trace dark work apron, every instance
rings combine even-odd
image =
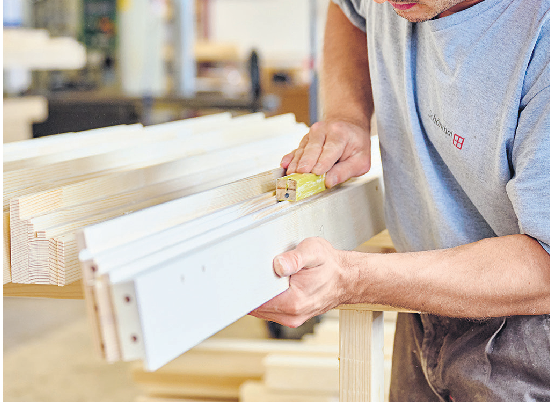
[[[439,402],[443,401],[456,402],[513,402],[550,401],[550,315],[530,316],[516,316],[475,321],[422,314],[398,314],[392,365],[392,379],[389,402]]]

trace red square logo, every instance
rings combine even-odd
[[[457,149],[462,149],[463,144],[464,140],[464,138],[454,133],[453,144]]]

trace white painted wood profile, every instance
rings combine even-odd
[[[113,316],[133,303],[139,311],[139,325],[117,322],[116,335],[109,338],[120,340],[122,359],[126,358],[123,352],[138,344],[143,343],[145,361],[148,369],[158,368],[185,351],[286,289],[287,280],[275,277],[272,268],[272,260],[275,255],[291,248],[306,237],[323,236],[337,248],[352,249],[384,228],[381,189],[378,177],[364,177],[297,203],[284,202],[241,218],[179,244],[180,256],[167,249],[166,255],[159,251],[153,258],[145,257],[134,262],[132,268],[117,273],[116,269],[95,279],[105,281],[107,274],[111,289]],[[132,297],[128,298],[124,293],[132,288]],[[191,306],[196,308],[173,308],[168,306]],[[138,265],[142,259],[148,259],[145,263]]]

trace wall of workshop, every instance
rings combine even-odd
[[[232,42],[238,45],[242,55],[246,55],[253,48],[258,49],[263,57],[269,60],[286,60],[298,63],[308,59],[310,47],[309,40],[310,19],[309,0],[211,0],[210,7],[210,35],[212,40],[223,42]],[[317,0],[317,16],[319,32],[318,37],[321,38],[326,18],[326,11],[330,0]]]

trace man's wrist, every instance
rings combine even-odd
[[[372,301],[364,300],[364,295],[367,293],[365,288],[368,288],[370,280],[367,273],[368,267],[366,259],[368,255],[367,254],[353,251],[340,251],[341,271],[341,293],[340,304],[372,303]]]
[[[369,133],[371,129],[371,123],[372,113],[370,116],[365,113],[337,113],[325,113],[323,121],[328,122],[338,122],[336,121],[345,122],[357,126]]]

